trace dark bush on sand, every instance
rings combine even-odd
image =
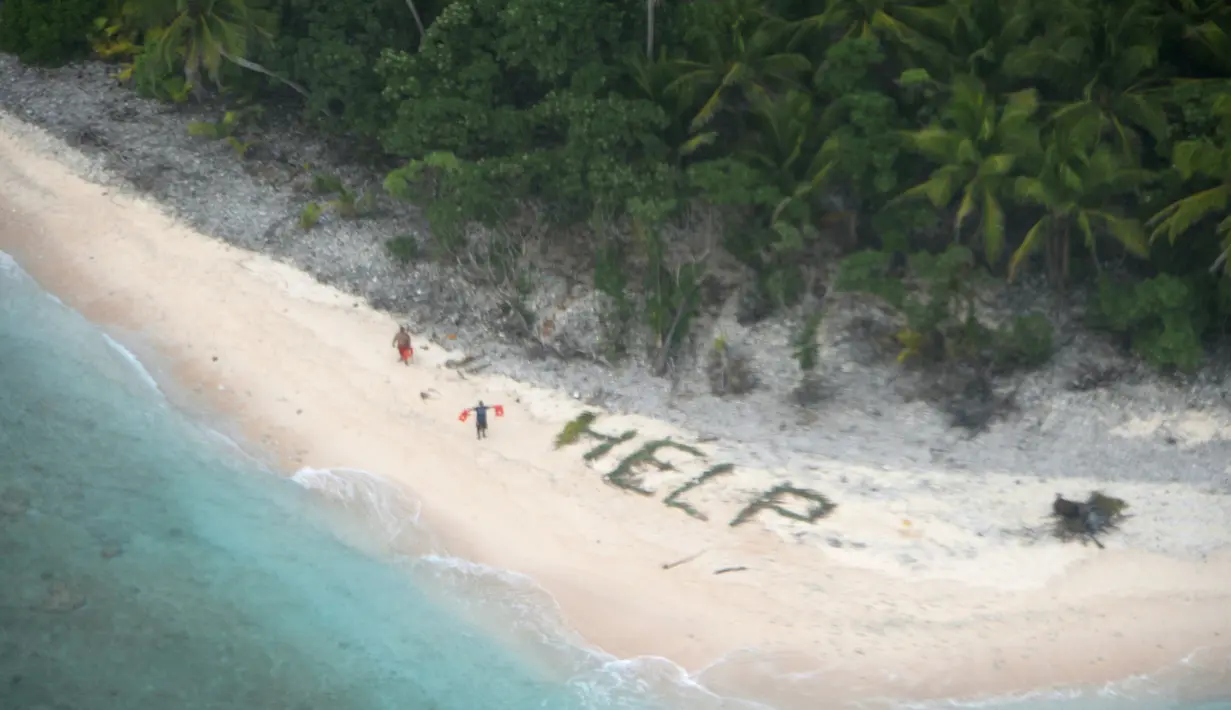
[[[1129,505],[1120,499],[1108,496],[1099,491],[1091,493],[1085,502],[1079,503],[1065,500],[1059,496],[1053,507],[1052,516],[1054,520],[1052,532],[1055,537],[1065,542],[1077,539],[1092,541],[1101,548],[1102,544],[1096,537],[1118,529],[1120,523],[1125,517],[1124,512]]]

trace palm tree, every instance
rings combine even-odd
[[[1104,2],[1097,0],[1066,0],[1048,9],[1050,31],[1008,55],[1004,69],[1014,76],[1038,79],[1065,97],[1050,117],[1062,130],[1090,133],[1111,138],[1124,153],[1140,153],[1142,131],[1160,145],[1168,139],[1169,125],[1162,105],[1161,78],[1157,73],[1163,23],[1158,4],[1152,0],[1123,0]]]
[[[1212,272],[1220,267],[1231,277],[1231,213],[1227,212],[1231,199],[1231,96],[1223,96],[1217,103],[1217,108],[1223,117],[1221,144],[1207,138],[1179,142],[1173,150],[1173,166],[1185,180],[1203,179],[1213,184],[1171,204],[1152,217],[1149,224],[1154,228],[1150,239],[1166,236],[1172,243],[1210,216],[1223,215],[1222,219],[1214,228],[1214,235],[1222,240],[1223,251],[1211,268]]]
[[[199,96],[202,85],[202,76],[221,88],[221,70],[224,60],[241,67],[268,76],[307,97],[307,91],[296,83],[281,77],[247,58],[254,40],[271,36],[265,26],[265,17],[249,8],[245,0],[139,0],[140,9],[150,28],[146,35],[146,53],[156,62],[149,68],[162,73],[181,63],[186,82]]]
[[[782,51],[781,39],[787,28],[785,23],[760,11],[749,11],[732,15],[736,18],[727,31],[701,33],[700,60],[680,60],[676,64],[680,74],[670,87],[690,97],[708,96],[690,122],[691,131],[700,132],[729,103],[731,93],[738,92],[748,104],[756,97],[767,98],[771,89],[785,88],[798,85],[800,76],[812,67],[804,55]]]
[[[1227,32],[1231,24],[1231,6],[1224,0],[1172,0],[1164,5],[1164,18],[1167,26],[1177,33],[1184,42],[1185,51],[1201,64],[1224,76],[1231,76],[1231,35]]]
[[[1019,266],[1030,255],[1041,248],[1046,252],[1049,272],[1058,285],[1068,276],[1071,234],[1075,231],[1083,238],[1097,269],[1099,265],[1097,250],[1098,237],[1104,234],[1111,236],[1128,252],[1140,258],[1148,257],[1148,244],[1142,225],[1138,220],[1120,214],[1114,207],[1115,200],[1132,194],[1151,179],[1151,173],[1133,164],[1130,159],[1106,144],[1090,145],[1074,133],[1056,132],[1050,135],[1042,162],[1042,168],[1037,175],[1019,177],[1015,182],[1015,193],[1022,201],[1043,208],[1043,214],[1029,230],[1010,260],[1008,278],[1013,279]]]
[[[1005,218],[1001,202],[1026,163],[1039,155],[1039,134],[1034,119],[1039,100],[1033,90],[1011,93],[1001,103],[986,92],[980,82],[969,76],[960,76],[952,83],[951,96],[940,123],[904,135],[907,146],[938,165],[926,181],[907,190],[897,199],[926,197],[938,208],[946,208],[960,195],[954,226],[956,240],[970,218],[979,215],[977,233],[982,239],[986,259],[993,264],[1002,257],[1005,240]]]
[[[718,138],[715,131],[704,131],[690,137],[688,124],[692,113],[692,103],[678,82],[678,67],[676,61],[670,58],[664,49],[660,49],[657,59],[649,59],[637,53],[630,56],[625,65],[634,93],[660,107],[669,119],[662,138],[673,152],[676,161],[695,152],[705,146],[712,144]]]
[[[876,37],[894,47],[908,48],[916,53],[933,57],[943,52],[943,46],[936,42],[934,37],[943,35],[952,21],[950,4],[931,0],[826,0],[823,12],[798,21],[794,25],[796,33],[792,41],[792,47],[811,40],[815,33],[861,38]]]
[[[1006,77],[1002,69],[1006,58],[1015,50],[1025,44],[1038,22],[1039,17],[1031,0],[1004,0],[992,3],[979,0],[950,0],[947,4],[946,24],[934,38],[937,46],[944,50],[931,52],[921,57],[932,73],[942,82],[949,81],[955,76],[966,74],[976,77],[993,91],[1003,89]]]
[[[816,119],[817,110],[809,93],[792,89],[779,99],[758,96],[753,99],[753,109],[760,128],[754,134],[754,142],[738,151],[738,156],[748,164],[756,167],[777,190],[781,197],[771,216],[771,224],[778,225],[789,223],[809,228],[814,227],[820,193],[832,171],[836,162],[827,149]]]

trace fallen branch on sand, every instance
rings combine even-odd
[[[719,575],[732,572],[746,571],[748,569],[743,566],[737,566],[733,567],[728,567],[719,569],[713,572],[714,575]]]
[[[671,563],[665,563],[660,566],[664,570],[668,570],[694,560],[703,554],[707,550],[702,550],[694,554]]]

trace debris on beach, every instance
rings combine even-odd
[[[707,550],[703,550],[681,559],[668,563],[663,563],[660,567],[664,570],[668,570],[689,562],[694,560],[701,556]]]
[[[1123,500],[1108,496],[1099,491],[1091,493],[1085,502],[1079,502],[1067,499],[1058,492],[1052,506],[1052,517],[1054,521],[1052,532],[1055,537],[1065,542],[1075,539],[1089,540],[1095,543],[1100,549],[1104,547],[1097,536],[1118,529],[1118,525],[1125,517],[1124,512],[1128,506]]]

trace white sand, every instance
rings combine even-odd
[[[287,475],[304,466],[357,468],[378,473],[404,486],[424,504],[424,519],[456,555],[532,576],[559,601],[565,616],[589,641],[619,656],[662,655],[696,671],[739,649],[761,649],[753,661],[730,660],[704,677],[714,688],[799,705],[819,687],[831,698],[997,694],[1057,684],[1098,683],[1156,670],[1202,647],[1231,646],[1231,552],[1211,551],[1231,531],[1231,499],[1178,485],[1118,484],[1108,491],[1133,503],[1135,515],[1103,550],[1046,540],[1030,546],[1002,531],[1004,519],[1039,526],[1057,489],[1078,497],[1098,486],[1088,480],[1041,481],[1004,472],[907,472],[861,469],[835,461],[802,461],[791,471],[734,470],[685,496],[709,521],[696,520],[660,502],[674,487],[724,458],[715,444],[699,444],[707,459],[664,450],[679,470],[645,475],[653,498],[622,492],[601,481],[620,456],[661,435],[696,444],[694,435],[643,418],[603,416],[595,428],[612,434],[635,428],[640,435],[591,466],[580,459],[592,442],[554,451],[553,437],[581,408],[568,397],[499,378],[461,377],[443,363],[460,356],[415,337],[416,363],[408,368],[396,363],[393,320],[291,268],[180,227],[150,204],[85,181],[69,167],[83,160],[67,150],[48,156],[46,135],[0,115],[0,244],[49,290],[102,326],[140,334],[172,368],[168,390],[196,392],[185,404],[205,404],[240,426],[253,446],[272,453]],[[833,516],[810,525],[764,512],[741,528],[726,525],[754,495],[788,478],[830,494],[840,506]],[[507,407],[483,443],[456,415],[479,399]],[[1184,444],[1225,436],[1224,423],[1192,419],[1175,427]],[[769,670],[820,674],[785,685],[764,680]],[[1132,422],[1117,435],[1135,436],[1167,422]],[[667,571],[660,565],[704,551],[697,559]],[[718,576],[713,571],[733,565],[748,569]]]

